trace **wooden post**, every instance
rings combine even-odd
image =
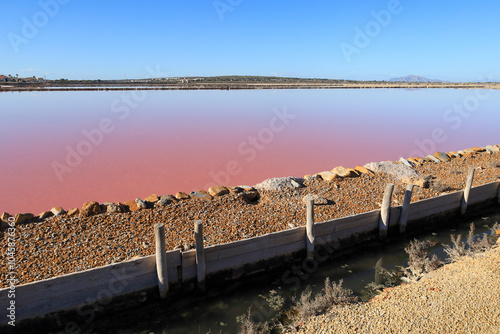
[[[410,204],[412,195],[412,193],[414,186],[413,184],[408,184],[405,191],[405,194],[403,202],[402,207],[401,215],[399,223],[399,230],[401,234],[405,233],[406,229],[408,214]]]
[[[161,299],[165,299],[167,296],[169,288],[168,280],[167,267],[167,260],[165,242],[165,231],[164,224],[160,223],[154,224],[155,233],[156,255],[156,265],[159,291]]]
[[[203,225],[202,221],[197,220],[195,223],[195,229],[194,227],[195,232],[196,254],[197,278],[197,282],[199,290],[205,292],[205,257],[203,239]]]
[[[379,223],[379,238],[384,241],[387,237],[391,206],[392,195],[394,188],[394,184],[387,184],[385,190],[381,209],[381,213]]]
[[[499,184],[497,194],[497,201],[500,206],[500,181]]]
[[[314,257],[314,242],[315,238],[314,231],[314,199],[312,198],[308,198],[306,204],[307,213],[306,230],[306,241],[307,259],[313,259]]]
[[[475,168],[471,166],[470,165],[467,177],[466,184],[462,199],[461,208],[461,215],[465,215],[468,206],[470,190],[472,186],[474,175]]]

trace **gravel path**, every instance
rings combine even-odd
[[[313,317],[301,328],[300,333],[361,333],[365,334],[388,333],[472,333],[491,334],[500,333],[500,246],[495,249],[472,257],[466,257],[456,262],[443,267],[425,277],[417,283],[388,289],[367,303],[351,305],[334,309],[324,315]]]
[[[304,183],[305,187],[295,188],[286,187],[279,191],[260,190],[260,200],[256,203],[248,204],[235,194],[229,194],[209,200],[187,199],[164,207],[125,213],[105,213],[87,218],[69,217],[65,215],[50,218],[40,222],[16,225],[16,252],[17,278],[21,284],[118,262],[136,257],[154,254],[154,224],[160,222],[165,223],[167,249],[188,249],[194,246],[194,220],[201,219],[204,223],[205,246],[219,244],[261,235],[305,224],[306,212],[302,198],[309,193],[318,195],[328,200],[330,204],[315,206],[316,222],[380,209],[385,185],[391,181],[395,186],[392,205],[402,204],[406,185],[389,175],[379,174],[371,176],[362,173],[361,177],[338,179],[329,182],[312,178]],[[446,192],[464,188],[469,164],[476,167],[474,186],[498,180],[500,175],[500,152],[491,154],[484,152],[461,157],[442,163],[426,162],[414,169],[422,176],[432,176],[430,189],[415,187],[412,201],[434,197]],[[8,234],[1,228],[0,233],[0,255],[6,264]],[[7,286],[7,271],[5,266],[0,272],[0,288]]]

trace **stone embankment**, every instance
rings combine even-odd
[[[194,246],[193,226],[195,220],[202,220],[204,224],[205,246],[229,242],[304,225],[306,216],[304,196],[313,196],[316,205],[315,214],[317,222],[380,209],[385,185],[390,182],[396,184],[392,205],[401,205],[407,183],[415,184],[412,201],[434,197],[444,193],[463,189],[469,166],[476,167],[474,186],[500,179],[500,147],[496,145],[483,148],[477,147],[457,152],[438,152],[424,158],[411,158],[393,162],[372,163],[354,168],[336,167],[330,171],[325,171],[298,178],[293,177],[269,179],[255,186],[217,186],[187,194],[182,192],[160,196],[154,194],[144,199],[139,198],[121,203],[107,203],[87,202],[80,208],[72,208],[67,211],[60,207],[55,207],[36,216],[30,213],[15,214],[17,243],[16,248],[19,284],[25,283],[122,261],[136,257],[154,254],[154,224],[160,222],[165,224],[167,248],[188,250]],[[1,215],[2,220],[0,254],[5,257],[7,238],[5,230],[10,214],[5,212]],[[6,287],[6,273],[2,271],[0,287]]]

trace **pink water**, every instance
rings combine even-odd
[[[484,92],[480,96],[471,90],[251,90],[247,91],[181,91],[0,93],[0,119],[2,126],[0,133],[0,210],[13,214],[21,212],[39,213],[58,205],[66,209],[77,207],[90,200],[115,202],[147,197],[154,193],[160,195],[204,189],[213,184],[236,185],[253,185],[269,177],[284,176],[299,176],[331,169],[336,166],[352,167],[372,161],[390,160],[442,151],[456,150],[478,145],[500,144],[498,133],[500,92]],[[463,105],[462,112],[454,111],[454,105]]]

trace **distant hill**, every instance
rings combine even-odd
[[[393,78],[388,81],[393,82],[447,82],[445,81],[444,81],[436,79],[429,79],[424,77],[412,75],[409,75],[405,77]]]

